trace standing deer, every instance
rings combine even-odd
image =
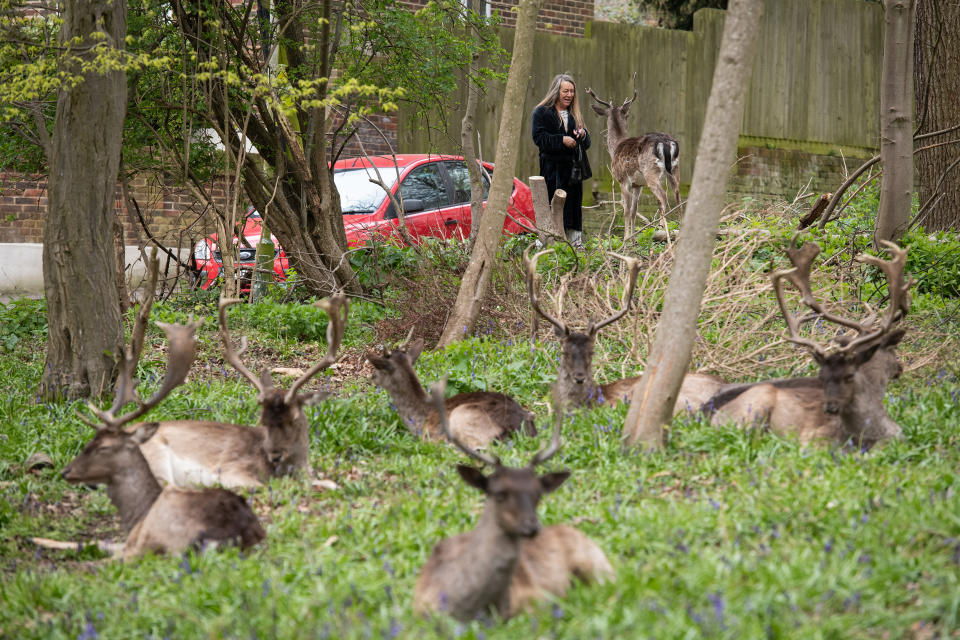
[[[900,375],[902,369],[896,354],[896,348],[906,332],[896,324],[909,312],[911,279],[903,277],[907,251],[890,242],[882,243],[891,256],[890,260],[864,255],[857,256],[858,261],[874,265],[883,271],[887,280],[890,299],[886,310],[878,324],[873,314],[863,321],[851,320],[829,312],[813,296],[810,284],[811,265],[821,248],[810,241],[797,250],[791,244],[786,252],[794,267],[772,273],[773,286],[790,334],[788,340],[806,348],[820,366],[819,378],[798,378],[732,386],[722,390],[704,405],[704,410],[714,412],[713,423],[765,424],[777,434],[793,434],[803,443],[826,439],[842,443],[851,441],[862,447],[869,447],[878,442],[902,436],[901,428],[887,413],[883,405],[883,396],[890,380]],[[833,344],[824,346],[798,334],[801,324],[817,317],[852,330],[853,334],[844,334],[833,339]],[[788,310],[784,295],[784,278],[800,290],[802,301],[815,313],[800,319]]]
[[[441,428],[453,444],[468,456],[492,467],[494,472],[487,476],[478,468],[460,464],[456,469],[464,482],[486,494],[484,509],[475,530],[437,542],[415,585],[413,608],[418,615],[445,613],[465,622],[493,609],[504,619],[549,595],[564,596],[573,575],[587,582],[612,580],[614,572],[603,551],[575,527],[558,525],[542,528],[536,510],[540,497],[558,488],[571,474],[566,470],[538,476],[534,468],[554,456],[560,448],[561,410],[556,411],[554,431],[549,446],[534,455],[527,467],[517,468],[504,466],[499,459],[482,453],[459,440],[450,430],[446,416],[443,382],[432,388],[432,397]]]
[[[640,376],[629,377],[604,384],[596,384],[592,369],[595,342],[600,330],[624,317],[629,310],[630,302],[639,272],[639,263],[636,259],[610,254],[626,261],[627,271],[622,309],[598,323],[589,322],[586,332],[572,331],[566,324],[545,312],[538,301],[539,277],[536,271],[536,260],[553,249],[544,250],[529,257],[529,246],[522,257],[528,295],[534,312],[552,324],[561,343],[561,357],[555,386],[559,403],[567,407],[592,406],[597,404],[616,405],[632,397],[634,387],[640,382]],[[695,410],[716,393],[725,383],[721,378],[709,374],[689,373],[684,377],[674,409],[675,414],[688,408]]]
[[[186,490],[174,487],[161,488],[138,445],[150,439],[158,429],[157,423],[143,423],[128,433],[121,428],[154,407],[184,380],[195,358],[195,332],[200,322],[184,325],[160,324],[170,344],[167,370],[160,388],[148,401],[143,401],[135,391],[136,383],[132,377],[140,354],[155,285],[158,261],[153,255],[146,299],[141,306],[133,332],[133,337],[121,361],[114,402],[110,409],[102,410],[90,403],[89,408],[103,424],[97,424],[80,415],[82,420],[97,430],[96,436],[62,472],[64,479],[73,484],[105,484],[108,496],[119,512],[123,528],[128,534],[122,549],[122,557],[126,560],[147,552],[179,552],[194,546],[203,546],[208,543],[236,543],[245,548],[256,544],[265,538],[265,532],[243,497],[223,489]],[[122,416],[116,413],[132,401],[137,407]]]
[[[621,189],[625,220],[625,239],[630,239],[634,233],[634,222],[642,186],[648,186],[658,201],[657,216],[665,216],[669,208],[667,195],[660,183],[665,176],[672,189],[678,207],[680,202],[677,172],[679,161],[679,143],[667,133],[652,132],[639,137],[627,136],[626,121],[630,106],[637,96],[636,77],[634,72],[634,97],[625,100],[621,106],[614,106],[609,102],[600,99],[589,87],[586,91],[597,104],[591,104],[594,111],[607,120],[607,145],[611,160],[611,172]]]
[[[415,363],[425,346],[421,338],[411,342],[412,330],[406,341],[390,352],[385,347],[381,355],[369,351],[366,356],[374,369],[372,381],[387,391],[406,428],[415,435],[424,435],[430,439],[442,439],[444,434],[440,428],[438,415],[414,368]],[[530,435],[535,435],[534,415],[510,397],[499,392],[476,391],[457,394],[447,399],[445,406],[453,432],[471,447],[480,448],[487,447],[494,439],[501,439],[521,430]]]
[[[197,420],[166,421],[159,423],[153,436],[141,444],[141,449],[155,475],[166,483],[181,486],[221,484],[227,487],[257,487],[272,477],[290,475],[308,467],[309,427],[303,407],[329,396],[326,392],[299,392],[300,388],[310,379],[336,362],[338,349],[344,333],[350,303],[342,293],[313,304],[328,313],[327,353],[321,360],[303,374],[287,390],[274,386],[268,369],[264,369],[258,379],[239,359],[246,348],[246,337],[241,338],[240,350],[234,349],[227,325],[227,308],[240,301],[235,299],[221,300],[219,307],[219,325],[225,360],[258,390],[257,400],[261,407],[259,426],[253,427],[241,425]]]

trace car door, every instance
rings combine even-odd
[[[414,168],[403,178],[398,196],[399,201],[401,195],[405,210],[405,221],[409,232],[415,241],[427,236],[448,236],[441,213],[450,208],[450,198],[445,177],[438,163],[430,162]],[[397,216],[392,203],[386,211],[385,218],[395,220]]]
[[[452,202],[457,207],[458,228],[465,238],[470,235],[471,222],[471,211],[470,207],[471,193],[471,186],[468,168],[463,160],[448,160],[443,163],[452,185]],[[481,178],[484,188],[484,203],[487,198],[490,186],[489,178],[482,174]]]

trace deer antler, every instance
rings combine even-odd
[[[637,72],[633,72],[633,87],[634,89],[632,98],[625,100],[623,104],[620,108],[623,109],[629,106],[636,99],[638,94],[637,79]]]
[[[440,425],[443,432],[447,439],[465,454],[481,462],[495,467],[501,465],[500,459],[481,452],[468,446],[458,439],[451,431],[449,425],[445,402],[445,393],[447,378],[445,377],[439,381],[432,385],[430,390],[431,400],[438,415]]]
[[[148,401],[143,401],[135,391],[137,383],[132,377],[142,351],[146,327],[155,294],[159,262],[155,248],[149,258],[145,297],[137,314],[130,343],[125,350],[123,359],[120,364],[118,378],[115,388],[114,402],[110,409],[103,411],[90,402],[87,407],[101,420],[106,429],[115,430],[148,412],[184,381],[195,358],[196,352],[195,333],[202,320],[185,325],[157,323],[165,333],[169,344],[168,364],[161,387]],[[135,410],[117,417],[117,411],[130,402],[134,402],[138,405]],[[95,428],[101,428],[80,415],[84,421]]]
[[[301,376],[292,384],[285,397],[285,403],[289,404],[293,401],[299,388],[312,377],[321,371],[330,367],[337,359],[336,355],[343,337],[349,309],[349,299],[341,292],[313,304],[315,306],[325,311],[329,318],[327,333],[328,350],[324,358]]]
[[[530,247],[526,247],[522,257],[522,262],[525,272],[525,277],[528,294],[534,311],[556,327],[561,332],[565,334],[569,332],[565,324],[543,311],[541,307],[536,293],[539,288],[540,279],[536,271],[536,265],[539,258],[545,254],[553,252],[553,249],[547,249],[534,254],[532,258],[529,255]]]
[[[862,254],[856,257],[856,261],[874,265],[884,272],[888,285],[889,299],[888,306],[884,313],[876,330],[867,333],[866,328],[873,325],[877,315],[872,314],[868,320],[864,322],[862,334],[843,347],[844,350],[851,350],[861,345],[888,333],[895,323],[899,322],[909,311],[911,301],[909,289],[914,282],[913,278],[904,274],[907,250],[901,248],[893,242],[882,240],[881,245],[891,254],[891,259],[887,260],[866,254]]]
[[[639,275],[640,263],[636,258],[625,256],[608,251],[608,255],[612,256],[624,261],[627,267],[627,273],[625,277],[626,288],[623,297],[623,308],[609,317],[596,324],[591,323],[588,327],[587,332],[592,335],[597,333],[601,329],[606,326],[619,320],[629,311],[631,298]]]
[[[590,95],[595,101],[609,108],[612,106],[610,102],[605,101],[601,99],[595,94],[591,88],[586,88],[586,93]]]
[[[219,332],[224,351],[224,359],[243,376],[252,383],[261,395],[268,389],[274,387],[267,371],[259,378],[252,373],[239,358],[247,348],[247,340],[245,336],[241,336],[239,350],[234,350],[231,337],[227,325],[227,316],[226,312],[229,307],[242,301],[233,297],[232,299],[221,299],[218,309],[219,325]]]
[[[807,242],[798,249],[793,247],[795,235],[786,251],[794,268],[775,271],[771,277],[777,300],[788,327],[790,341],[808,348],[821,355],[826,355],[826,349],[812,340],[799,336],[799,327],[802,322],[818,317],[854,330],[860,335],[854,339],[843,338],[839,352],[848,352],[865,343],[887,333],[895,321],[899,320],[909,309],[909,287],[913,280],[905,281],[903,274],[906,252],[893,243],[883,242],[893,259],[886,261],[873,256],[863,255],[857,257],[858,261],[872,264],[882,269],[887,277],[891,297],[890,304],[878,329],[870,330],[877,316],[872,311],[865,321],[851,320],[829,312],[814,297],[811,290],[810,279],[812,263],[821,250],[815,243]],[[814,311],[816,315],[799,318],[789,312],[785,300],[782,281],[785,277],[799,290],[803,302]]]

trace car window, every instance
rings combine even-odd
[[[374,213],[386,196],[384,190],[378,185],[369,180],[378,178],[376,172],[371,167],[345,170],[336,170],[334,174],[334,180],[340,196],[343,215]],[[392,168],[387,169],[381,168],[379,172],[381,178],[388,188],[392,187],[396,180],[396,171]]]
[[[464,161],[450,161],[445,163],[449,175],[453,184],[455,204],[469,203],[471,198],[471,188],[468,168]],[[481,178],[484,188],[484,199],[487,199],[490,186],[490,182],[486,174],[481,174]]]
[[[441,208],[450,204],[444,180],[438,163],[428,163],[415,169],[402,180],[401,187],[402,196],[403,200],[416,199],[422,202],[423,210],[429,210]],[[391,204],[386,217],[391,218],[396,216]]]

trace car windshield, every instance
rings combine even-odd
[[[340,194],[342,213],[346,215],[371,213],[376,210],[385,198],[384,190],[377,184],[369,181],[377,178],[377,173],[372,167],[346,170],[336,170],[334,176],[335,183]],[[380,177],[389,189],[396,183],[396,170],[392,168],[380,168]]]

